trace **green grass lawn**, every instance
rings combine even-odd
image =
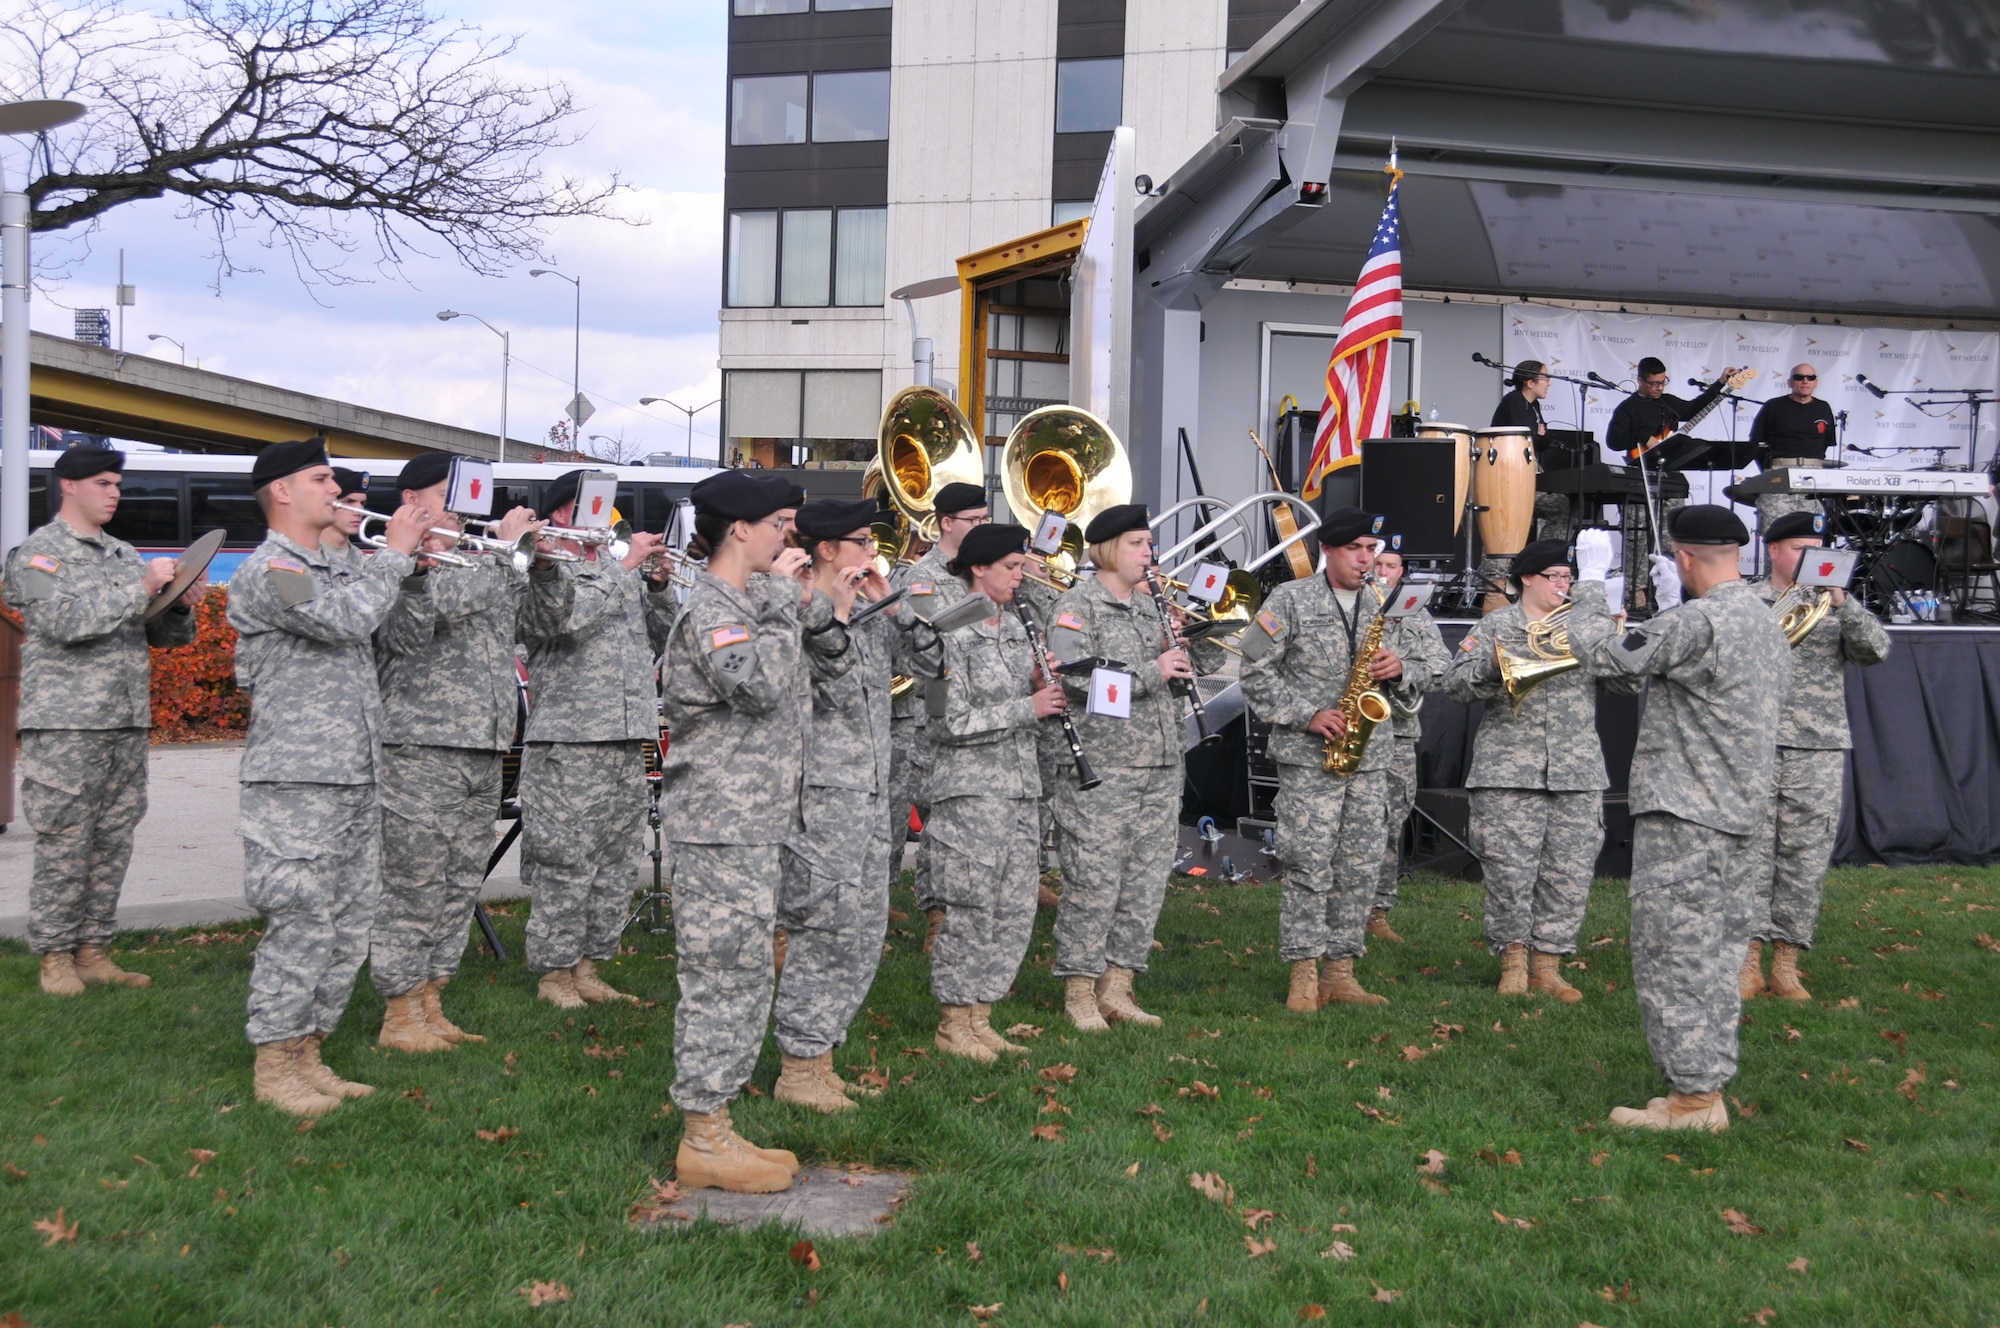
[[[667,1181],[680,1121],[663,1105],[671,1072],[673,963],[664,939],[641,935],[609,977],[659,1004],[563,1014],[535,1002],[526,970],[475,955],[446,997],[455,1018],[492,1041],[434,1057],[383,1056],[372,1045],[382,1006],[364,980],[327,1060],[382,1090],[306,1128],[250,1101],[250,1055],[241,1034],[250,949],[241,934],[130,934],[121,955],[157,985],[55,1002],[36,993],[33,960],[15,943],[0,958],[0,1324],[741,1324],[973,1323],[975,1305],[1003,1324],[1276,1324],[1318,1319],[1387,1324],[1985,1324],[2000,1322],[1996,1062],[2000,958],[1979,936],[2000,930],[2000,871],[1925,868],[1836,872],[1819,950],[1808,958],[1814,1004],[1756,1001],[1745,1022],[1736,1126],[1722,1137],[1617,1133],[1604,1113],[1663,1091],[1643,1049],[1631,986],[1622,883],[1601,883],[1584,932],[1581,1006],[1501,1000],[1479,937],[1477,887],[1422,878],[1394,917],[1409,944],[1377,947],[1360,967],[1389,1008],[1287,1014],[1275,940],[1277,890],[1178,883],[1168,899],[1155,968],[1138,990],[1166,1027],[1065,1038],[1043,914],[1030,963],[994,1023],[1043,1025],[1029,1056],[995,1067],[938,1063],[926,966],[908,924],[892,930],[893,951],[839,1064],[878,1063],[895,1081],[884,1097],[836,1120],[752,1096],[735,1113],[746,1136],[821,1161],[906,1169],[917,1179],[900,1216],[871,1239],[817,1241],[817,1272],[787,1258],[796,1231],[627,1223],[651,1176]],[[1235,1193],[1227,1206],[1190,1187],[1190,1173],[1216,1173]],[[532,1308],[523,1288],[561,1283],[573,1298]],[[499,922],[518,956],[524,905]],[[778,1066],[768,1045],[754,1083],[767,1094]],[[1435,1176],[1418,1169],[1431,1149],[1449,1156]]]

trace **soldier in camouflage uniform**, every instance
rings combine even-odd
[[[375,653],[383,707],[384,752],[378,787],[383,809],[384,892],[371,939],[371,979],[386,1003],[379,1044],[405,1052],[443,1051],[460,1041],[484,1042],[454,1025],[442,1012],[440,990],[455,975],[464,951],[468,921],[486,872],[502,790],[502,761],[515,736],[519,706],[515,641],[517,606],[527,579],[504,558],[472,557],[468,566],[422,563],[404,582],[395,607],[375,636]],[[430,452],[407,463],[396,482],[404,502],[441,513],[440,526],[456,529],[460,520],[446,511],[452,457]],[[499,521],[496,534],[511,541],[537,526],[529,509],[517,508]]]
[[[1392,698],[1393,750],[1386,772],[1385,821],[1387,832],[1381,871],[1367,926],[1369,938],[1401,944],[1386,915],[1398,901],[1400,852],[1404,828],[1414,807],[1417,782],[1417,748],[1422,732],[1420,713],[1422,696],[1440,685],[1450,662],[1440,631],[1426,609],[1420,608],[1391,619],[1384,643],[1404,660],[1406,691]],[[1387,594],[1392,594],[1401,586],[1405,565],[1398,547],[1378,550],[1375,572]],[[1392,546],[1400,543],[1400,537],[1391,537]]]
[[[1845,697],[1846,664],[1870,666],[1886,658],[1890,643],[1883,625],[1856,600],[1840,590],[1830,590],[1833,608],[1793,650],[1793,681],[1779,728],[1775,788],[1768,821],[1760,833],[1771,859],[1771,876],[1756,892],[1749,941],[1738,981],[1743,999],[1766,993],[1791,1001],[1812,999],[1797,973],[1798,952],[1811,949],[1821,905],[1824,879],[1835,844],[1841,806],[1846,749],[1850,746]],[[1796,510],[1771,522],[1765,531],[1771,576],[1755,587],[1766,603],[1774,603],[1791,587],[1802,559],[1823,547],[1824,516]],[[1769,984],[1761,973],[1761,943],[1775,944]]]
[[[199,582],[150,622],[143,618],[151,598],[170,584],[176,572],[174,559],[143,561],[133,547],[103,531],[118,506],[124,458],[114,450],[84,446],[63,452],[51,471],[58,512],[7,556],[5,600],[22,614],[27,636],[20,683],[21,796],[24,815],[36,834],[28,933],[30,950],[40,956],[40,986],[47,995],[77,995],[90,985],[149,986],[150,977],[118,968],[103,952],[116,931],[116,911],[137,824],[146,811],[151,646],[166,648],[190,644],[196,632],[191,606],[204,590]]]
[[[1730,1120],[1720,1092],[1736,1071],[1741,1001],[1733,977],[1748,933],[1758,877],[1767,869],[1761,840],[1772,784],[1779,723],[1791,677],[1791,653],[1770,609],[1737,572],[1737,558],[1750,535],[1728,508],[1690,504],[1672,516],[1673,560],[1655,562],[1654,586],[1662,613],[1621,635],[1606,600],[1603,583],[1610,561],[1610,535],[1594,529],[1578,535],[1579,578],[1567,629],[1573,652],[1601,676],[1651,679],[1631,771],[1629,800],[1634,819],[1631,943],[1634,979],[1649,1049],[1673,1091],[1640,1109],[1614,1108],[1612,1124],[1653,1129],[1726,1130]],[[1693,597],[1681,604],[1683,583]]]
[[[531,899],[526,960],[540,976],[538,997],[566,1010],[588,1003],[634,999],[605,983],[595,964],[615,956],[635,882],[632,865],[646,816],[642,741],[657,741],[660,727],[652,665],[678,610],[677,599],[662,570],[652,581],[638,570],[664,543],[660,534],[636,533],[623,560],[611,557],[607,548],[567,548],[583,560],[538,565],[531,571],[517,620],[517,639],[526,645],[532,702],[519,781],[522,823],[521,873]],[[585,470],[558,477],[544,497],[551,525],[568,526]]]
[[[948,608],[965,594],[964,586],[948,569],[965,535],[991,520],[986,491],[979,485],[957,482],[943,485],[935,499],[939,536],[937,543],[913,564],[893,569],[891,588],[908,591],[907,600],[916,614],[927,619]],[[893,703],[890,807],[892,855],[889,869],[892,880],[900,874],[901,850],[907,831],[909,810],[914,804],[921,819],[929,816],[928,780],[933,748],[926,735],[926,697],[936,689],[941,700],[941,681],[919,682]],[[919,839],[914,874],[916,907],[927,916],[923,951],[930,954],[944,918],[944,906],[931,889],[928,851]]]
[[[1101,667],[1124,675],[1107,681],[1123,687],[1129,715],[1091,712],[1092,673],[1063,676],[1063,684],[1083,747],[1101,783],[1084,791],[1067,759],[1059,770],[1054,803],[1065,886],[1055,921],[1054,975],[1065,982],[1065,1014],[1081,1032],[1104,1032],[1112,1021],[1156,1026],[1162,1021],[1138,1007],[1132,994],[1133,976],[1146,970],[1176,848],[1184,775],[1185,711],[1169,683],[1214,670],[1223,663],[1221,647],[1202,640],[1188,650],[1169,644],[1147,579],[1154,555],[1145,506],[1132,504],[1107,508],[1091,521],[1084,535],[1095,571],[1053,605],[1049,649],[1063,666],[1091,657],[1117,662]]]
[[[1385,731],[1371,737],[1354,774],[1344,777],[1323,769],[1324,746],[1345,728],[1339,705],[1347,689],[1353,655],[1384,606],[1369,577],[1384,518],[1352,508],[1327,510],[1319,530],[1323,554],[1321,575],[1278,586],[1241,639],[1243,695],[1254,711],[1271,725],[1269,752],[1279,771],[1277,846],[1285,869],[1280,922],[1280,955],[1292,968],[1287,1008],[1304,1013],[1329,1003],[1386,1004],[1386,998],[1363,990],[1353,974],[1355,959],[1365,953],[1365,923],[1379,882],[1388,764],[1394,747]],[[1385,642],[1367,666],[1369,674],[1392,698],[1414,699],[1402,683],[1404,661]]]
[[[840,1079],[831,1062],[872,983],[880,959],[888,921],[890,822],[885,804],[890,764],[890,690],[895,673],[934,678],[941,670],[941,642],[928,624],[900,605],[848,630],[852,667],[815,682],[805,755],[801,832],[785,846],[778,916],[789,940],[776,1003],[777,1038],[784,1066],[772,1095],[829,1113],[853,1108],[850,1096],[866,1091]],[[850,584],[871,600],[885,597],[891,588],[875,570],[871,500],[807,502],[796,514],[800,545],[812,554],[815,589],[830,599]]]
[[[367,548],[358,542],[366,520],[357,509],[365,509],[371,476],[368,472],[336,465],[333,469],[334,481],[340,492],[332,524],[322,533],[322,547],[344,560],[357,560],[366,556]]]
[[[997,616],[945,636],[946,695],[943,710],[929,719],[935,759],[931,773],[932,811],[924,832],[932,855],[932,883],[947,912],[932,955],[932,992],[943,1008],[935,1045],[943,1053],[991,1064],[1001,1051],[1026,1052],[990,1027],[991,1006],[1007,996],[1031,938],[1039,876],[1039,775],[1034,747],[1038,722],[1065,709],[1060,686],[1040,685],[1031,648],[1014,606],[1029,532],[1015,524],[986,524],[966,535],[952,567],[970,591],[985,593],[999,608]]]
[[[840,678],[858,658],[845,625],[857,578],[836,578],[832,595],[817,593],[806,576],[810,558],[803,550],[783,547],[788,483],[776,476],[729,469],[694,486],[696,551],[708,557],[668,638],[663,666],[665,713],[672,737],[665,763],[666,794],[677,801],[677,815],[669,821],[680,997],[675,1016],[675,1074],[670,1096],[687,1118],[675,1165],[681,1184],[759,1193],[786,1189],[798,1167],[789,1151],[757,1149],[732,1130],[728,1107],[753,1072],[771,1009],[776,925],[784,845],[800,840],[803,772],[815,683]],[[809,981],[823,967],[804,938]],[[867,833],[879,833],[883,819],[873,816]]]
[[[1485,936],[1489,950],[1502,958],[1499,994],[1519,996],[1536,990],[1572,1004],[1582,993],[1561,978],[1561,959],[1575,950],[1603,837],[1602,800],[1609,779],[1595,727],[1597,682],[1587,665],[1549,676],[1511,704],[1496,659],[1496,648],[1533,660],[1526,626],[1559,610],[1573,584],[1565,541],[1532,542],[1515,558],[1510,575],[1517,601],[1481,620],[1464,639],[1445,683],[1455,701],[1485,704],[1465,785],[1470,791],[1470,838],[1480,857],[1485,884]],[[1644,684],[1636,675],[1613,675],[1605,684],[1613,691],[1634,695]]]
[[[293,1115],[317,1116],[373,1089],[341,1078],[321,1062],[320,1045],[336,1028],[364,959],[381,887],[381,822],[376,782],[381,764],[381,706],[370,642],[415,566],[412,554],[435,514],[406,505],[388,521],[382,553],[349,559],[322,547],[322,535],[333,522],[337,486],[319,441],[273,444],[259,453],[251,478],[270,532],[232,576],[228,617],[238,634],[235,676],[253,704],[239,776],[245,899],[265,917],[251,977],[246,1034],[256,1048],[255,1097]]]

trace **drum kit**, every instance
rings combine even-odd
[[[1417,425],[1417,437],[1450,439],[1454,444],[1454,529],[1465,541],[1464,567],[1453,588],[1447,590],[1445,600],[1469,608],[1482,589],[1473,552],[1472,523],[1465,520],[1467,513],[1475,514],[1480,544],[1488,557],[1510,557],[1524,549],[1533,532],[1537,468],[1530,428],[1515,426],[1471,429],[1459,424],[1430,421]],[[1490,590],[1484,607],[1488,612],[1502,601]]]

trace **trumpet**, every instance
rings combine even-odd
[[[1516,655],[1495,642],[1495,660],[1511,705],[1516,709],[1529,691],[1546,680],[1581,666],[1581,661],[1573,655],[1567,628],[1571,604],[1566,601],[1545,617],[1530,621],[1526,629],[1530,655]]]
[[[362,517],[361,527],[354,537],[356,543],[372,549],[383,549],[387,547],[385,534],[370,535],[367,528],[370,521],[388,522],[390,517],[356,505],[336,502],[335,509]],[[415,556],[429,559],[445,565],[467,567],[472,565],[471,561],[449,553],[425,551],[420,548]],[[460,532],[440,527],[432,527],[425,534],[450,540],[455,544],[461,539]]]

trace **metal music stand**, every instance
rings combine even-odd
[[[648,797],[647,823],[651,833],[651,846],[647,854],[651,858],[653,877],[651,887],[643,894],[621,928],[621,934],[632,927],[643,915],[647,915],[646,931],[654,936],[671,934],[671,895],[664,882],[664,865],[662,801],[664,785],[664,770],[647,770],[644,777],[647,785]]]

